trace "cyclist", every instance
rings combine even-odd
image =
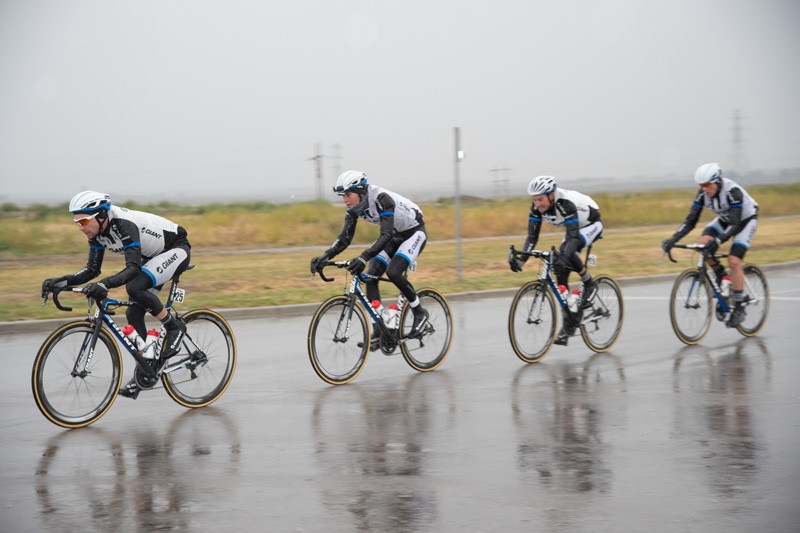
[[[733,242],[728,256],[734,299],[734,308],[726,325],[734,328],[740,325],[745,315],[744,302],[744,281],[743,258],[750,246],[757,227],[757,219],[758,205],[745,189],[732,180],[725,178],[718,163],[706,163],[697,169],[693,179],[700,187],[696,194],[689,212],[684,222],[672,236],[662,242],[662,248],[666,254],[673,245],[692,230],[697,223],[704,207],[710,209],[717,215],[704,229],[698,242],[705,245],[709,255],[714,254],[722,243],[733,237]],[[714,271],[719,284],[726,270],[716,259],[709,257],[708,263]]]
[[[530,251],[536,248],[543,220],[553,225],[564,227],[566,232],[554,262],[557,284],[567,286],[570,272],[575,271],[580,275],[582,286],[579,310],[588,307],[596,294],[597,286],[585,266],[580,255],[581,250],[602,236],[603,227],[598,204],[590,197],[575,191],[559,188],[555,176],[537,176],[528,185],[528,194],[532,196],[532,203],[529,215],[528,234],[522,251]],[[554,343],[566,346],[568,336],[577,324],[571,316],[567,315],[564,326]],[[508,259],[512,272],[520,272],[528,257],[521,256]]]
[[[410,337],[418,336],[428,320],[428,312],[421,306],[415,290],[404,274],[411,263],[415,261],[425,247],[427,237],[421,209],[415,203],[400,195],[373,184],[369,184],[365,173],[357,170],[347,170],[340,175],[333,190],[342,197],[346,210],[344,225],[340,234],[330,247],[321,255],[313,258],[310,263],[311,274],[318,272],[322,263],[336,256],[346,249],[352,241],[359,218],[380,226],[380,235],[372,245],[358,256],[349,261],[348,268],[352,275],[359,275],[368,265],[367,274],[378,276],[385,273],[407,299],[413,313],[414,320]],[[366,281],[366,294],[369,300],[381,300],[377,280],[371,279]],[[377,349],[379,332],[374,331],[371,349]]]
[[[70,200],[69,209],[78,228],[88,239],[89,248],[87,266],[73,274],[45,280],[42,285],[42,297],[46,296],[52,289],[83,284],[99,276],[106,249],[125,255],[125,268],[117,273],[85,286],[83,292],[89,297],[102,300],[107,297],[109,289],[125,285],[129,297],[135,304],[126,308],[126,318],[143,339],[147,334],[144,315],[146,311],[161,321],[166,333],[159,361],[163,361],[177,353],[186,330],[185,324],[170,314],[156,295],[161,287],[188,266],[190,258],[190,246],[185,229],[171,221],[150,213],[131,210],[113,205],[108,194],[88,190],[79,193]],[[118,394],[135,399],[140,388],[134,377]]]

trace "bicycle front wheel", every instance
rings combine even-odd
[[[752,265],[745,265],[744,269],[745,281],[745,317],[737,329],[742,334],[746,336],[753,336],[761,329],[766,319],[769,309],[770,302],[768,286],[766,277],[759,267]]]
[[[161,379],[167,394],[176,402],[186,407],[193,408],[203,407],[212,403],[224,393],[231,381],[236,366],[237,356],[235,340],[232,330],[225,319],[214,311],[203,309],[190,310],[180,317],[188,328],[179,353],[169,359],[163,371]]]
[[[420,304],[429,314],[429,323],[423,327],[422,337],[411,339],[407,338],[413,328],[413,313],[409,304],[404,306],[399,325],[402,336],[400,347],[404,358],[409,365],[416,370],[423,372],[433,370],[440,366],[448,353],[451,344],[453,332],[452,320],[449,306],[444,296],[434,289],[430,288],[424,288],[417,291]]]
[[[620,333],[623,322],[623,302],[622,293],[617,283],[611,278],[605,275],[600,275],[594,278],[598,289],[590,307],[584,310],[583,317],[580,328],[582,337],[589,348],[594,351],[599,353],[607,351],[616,341]]]
[[[95,325],[88,321],[78,321],[65,324],[48,336],[37,353],[32,370],[32,391],[38,408],[46,418],[55,424],[65,428],[77,428],[87,426],[102,417],[114,402],[121,383],[121,354],[115,340],[107,330],[101,328],[93,351],[89,347]]]
[[[546,355],[554,341],[557,317],[555,302],[552,294],[547,290],[547,286],[540,280],[528,282],[521,287],[513,298],[510,309],[508,323],[509,338],[514,351],[521,360],[527,363],[534,363],[539,361]]]
[[[352,381],[361,371],[366,361],[370,345],[368,323],[364,310],[346,295],[338,295],[325,300],[317,310],[311,322],[308,337],[308,351],[312,366],[319,377],[330,384],[339,385]]]
[[[673,329],[678,338],[686,344],[691,345],[698,343],[706,334],[710,326],[712,315],[712,293],[710,285],[698,269],[689,269],[680,274],[673,285],[670,300],[670,318]]]

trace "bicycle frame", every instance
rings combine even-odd
[[[543,261],[538,279],[546,283],[550,290],[552,292],[564,313],[568,313],[574,316],[580,313],[578,312],[574,313],[569,310],[569,305],[558,289],[558,285],[553,270],[553,259],[556,253],[555,247],[551,247],[551,252],[544,252],[537,250],[533,250],[529,252],[516,250],[512,244],[510,247],[510,254],[514,259],[518,256],[526,256],[544,260]],[[589,256],[591,246],[587,247],[587,259]],[[588,258],[585,264],[588,264]]]
[[[350,299],[349,307],[347,315],[347,323],[342,338],[338,334],[339,328],[337,328],[337,333],[333,340],[336,342],[348,338],[352,319],[353,308],[357,299],[366,311],[374,324],[376,329],[380,331],[382,335],[394,335],[393,331],[386,327],[382,318],[375,312],[361,287],[361,283],[367,280],[391,281],[387,278],[362,273],[357,276],[351,276],[349,283],[349,287],[344,291]],[[347,262],[325,262],[322,267],[332,265],[341,268],[345,266]],[[329,282],[334,280],[331,278],[326,278],[320,270],[320,276],[324,281]]]
[[[111,316],[116,308],[134,305],[134,302],[108,298],[101,301],[90,299],[87,314],[87,318],[92,326],[91,336],[87,336],[72,371],[72,375],[84,377],[88,374],[87,369],[91,363],[101,327],[105,324],[109,330],[134,359],[145,374],[154,379],[159,377],[159,372],[151,367],[148,361],[125,335]],[[170,313],[175,302],[183,302],[185,291],[179,288],[177,279],[173,279],[171,285],[167,302],[165,307]],[[72,311],[71,307],[62,306],[58,298],[58,294],[64,291],[81,293],[81,288],[65,288],[52,291],[53,301],[57,308],[63,311]],[[182,367],[185,361],[170,365],[162,369],[162,373],[172,372]],[[95,308],[94,313],[90,312],[93,305]]]
[[[713,254],[709,255],[706,251],[704,245],[698,244],[675,244],[673,248],[689,249],[696,251],[699,255],[697,267],[702,277],[708,280],[712,288],[712,291],[721,312],[726,314],[732,311],[727,298],[722,295],[719,285],[716,280],[716,276],[709,275],[707,261],[710,257],[716,260],[727,258],[729,254]],[[690,302],[695,290],[696,282],[693,282],[689,289],[684,303],[684,307],[690,307]],[[674,263],[678,262],[671,256],[671,252],[668,252],[668,257]]]

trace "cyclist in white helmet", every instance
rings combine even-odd
[[[581,250],[602,236],[603,227],[598,204],[590,197],[575,191],[564,189],[557,186],[557,180],[552,176],[539,176],[530,181],[527,191],[532,197],[532,203],[529,215],[528,235],[522,250],[529,251],[535,249],[541,229],[542,221],[565,229],[565,236],[560,246],[559,253],[554,262],[557,284],[567,286],[570,272],[577,272],[581,278],[582,286],[580,306],[584,308],[589,306],[597,291],[597,286],[585,266],[580,254]],[[577,325],[566,321],[555,342],[562,345],[566,344],[569,331]],[[528,257],[522,256],[510,261],[510,269],[515,272],[520,272]]]
[[[352,241],[359,218],[380,226],[380,235],[370,247],[349,262],[348,270],[354,275],[360,274],[368,265],[367,274],[379,276],[385,273],[403,294],[411,306],[414,318],[411,337],[417,336],[428,320],[428,312],[421,306],[415,290],[404,274],[410,264],[415,261],[425,247],[427,238],[422,211],[417,204],[400,195],[373,184],[369,184],[365,172],[349,169],[340,175],[333,190],[341,196],[346,207],[344,226],[339,236],[323,254],[312,259],[310,265],[311,274],[317,272],[320,264],[334,257],[346,249]],[[368,300],[381,300],[377,281],[371,280],[366,282],[366,292]],[[372,342],[373,349],[377,348],[377,343]]]
[[[697,169],[693,179],[699,186],[690,210],[684,222],[672,236],[661,243],[665,254],[677,242],[693,229],[699,220],[703,208],[708,208],[717,215],[704,229],[698,242],[706,245],[708,253],[714,253],[720,245],[732,237],[733,241],[728,257],[734,298],[734,308],[726,325],[730,327],[738,327],[745,316],[744,299],[744,281],[743,258],[750,246],[757,227],[757,219],[758,205],[745,189],[732,180],[725,178],[719,163],[706,163]],[[716,259],[709,259],[708,263],[714,271],[719,284],[726,271]]]
[[[129,297],[135,304],[126,308],[126,318],[143,339],[147,334],[144,315],[146,311],[160,320],[166,331],[162,352],[155,364],[159,364],[178,352],[186,330],[185,323],[169,314],[157,295],[162,285],[187,268],[190,258],[190,246],[185,229],[171,221],[150,213],[135,211],[113,205],[109,195],[91,190],[78,193],[70,201],[69,210],[77,227],[87,238],[89,247],[87,265],[73,274],[47,279],[42,284],[42,297],[53,289],[83,284],[99,276],[106,249],[125,256],[125,268],[117,273],[85,286],[83,291],[87,296],[101,300],[107,297],[109,289],[125,285]],[[119,391],[120,395],[136,399],[140,388],[135,377]]]

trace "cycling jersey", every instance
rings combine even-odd
[[[757,217],[758,205],[752,197],[737,183],[727,178],[722,178],[719,183],[719,188],[717,194],[710,198],[703,192],[702,188],[698,190],[689,212],[684,222],[673,236],[674,241],[678,241],[695,227],[700,217],[703,208],[708,208],[718,215],[708,226],[716,225],[723,230],[715,235],[724,243],[730,236],[739,234],[749,222]]]
[[[347,211],[343,228],[340,234],[328,250],[328,255],[332,257],[340,253],[349,246],[354,235],[357,222],[359,218],[380,226],[380,235],[373,245],[362,254],[366,261],[376,256],[397,236],[405,236],[409,238],[419,229],[424,229],[424,225],[422,211],[417,204],[402,196],[378,186],[369,184],[361,204]]]
[[[93,279],[100,274],[105,250],[124,254],[126,267],[116,275],[106,278],[101,282],[109,288],[121,286],[135,277],[142,269],[143,263],[167,250],[179,247],[190,249],[186,230],[168,219],[149,213],[131,210],[112,205],[108,212],[108,222],[103,232],[89,240],[89,254],[86,267],[73,275],[69,281],[69,285],[77,285]]]
[[[575,191],[557,188],[554,193],[553,201],[547,212],[541,213],[533,204],[529,214],[528,235],[523,250],[528,251],[533,250],[537,243],[543,220],[555,226],[564,227],[566,231],[565,240],[578,239],[585,245],[586,236],[582,237],[579,230],[596,223],[600,222],[599,205],[590,197]],[[599,236],[600,232],[596,232],[593,239]]]

